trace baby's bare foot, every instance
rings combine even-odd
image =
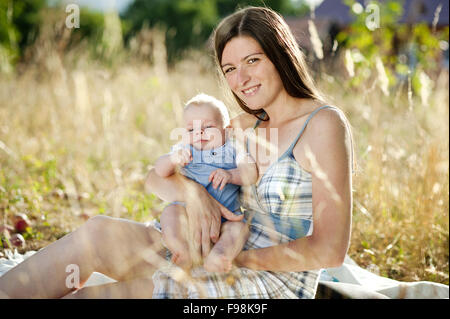
[[[227,272],[231,271],[232,267],[232,259],[227,256],[226,255],[217,253],[211,252],[206,259],[204,265],[205,270],[209,272],[227,273]]]
[[[191,268],[192,266],[192,261],[188,254],[187,254],[183,252],[173,252],[172,255],[172,259],[171,257],[172,262],[181,268],[186,270]]]

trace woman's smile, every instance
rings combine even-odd
[[[255,95],[258,92],[261,85],[256,85],[249,88],[241,90],[241,91],[246,97],[250,97]]]

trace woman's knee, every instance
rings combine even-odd
[[[97,245],[101,243],[103,239],[106,239],[113,235],[116,227],[113,226],[117,223],[114,222],[115,218],[103,215],[97,215],[88,219],[78,230],[79,235],[87,238],[88,240]]]
[[[105,229],[106,225],[114,218],[108,216],[102,215],[97,215],[88,219],[83,226],[83,227],[88,229],[90,231],[96,232],[102,229]]]

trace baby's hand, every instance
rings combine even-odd
[[[209,178],[209,182],[212,182],[214,190],[215,188],[216,190],[219,185],[220,187],[220,191],[221,189],[222,191],[226,184],[230,181],[232,176],[231,173],[223,169],[217,169],[210,174]]]
[[[191,153],[189,149],[178,149],[177,151],[173,152],[170,156],[170,158],[173,163],[184,167],[185,166],[192,161],[192,157]]]

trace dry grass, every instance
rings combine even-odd
[[[169,132],[179,122],[182,103],[199,91],[214,95],[231,103],[228,96],[224,96],[213,73],[210,59],[201,55],[183,61],[167,69],[128,59],[112,68],[96,63],[82,54],[63,58],[55,51],[48,51],[41,60],[28,65],[21,75],[0,75],[0,223],[10,223],[13,213],[24,212],[32,219],[32,226],[24,235],[28,245],[20,251],[41,248],[79,226],[89,215],[102,214],[144,221],[157,217],[164,205],[154,196],[143,194],[143,179],[158,155],[168,150],[171,143]],[[394,279],[411,281],[429,280],[448,284],[448,242],[449,238],[448,221],[449,188],[448,179],[448,110],[448,75],[443,73],[434,79],[428,104],[424,105],[418,96],[409,101],[407,92],[395,91],[386,97],[379,88],[371,83],[356,89],[343,89],[341,79],[322,73],[318,81],[321,87],[348,116],[353,128],[358,169],[354,177],[354,207],[351,245],[349,255],[361,266]]]
[[[347,113],[353,128],[358,165],[354,179],[354,202],[352,236],[349,255],[362,266],[378,274],[396,279],[410,281],[429,280],[448,284],[449,220],[448,139],[448,72],[443,72],[435,81],[429,104],[423,105],[420,98],[414,98],[411,105],[406,97],[388,96],[384,96],[381,91],[361,88],[355,94],[343,93],[339,90],[331,91],[337,102]]]

